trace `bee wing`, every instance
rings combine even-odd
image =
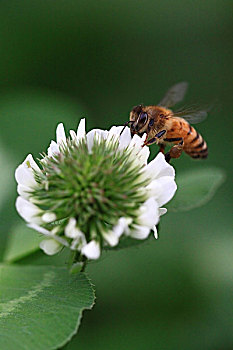
[[[182,101],[186,92],[188,87],[188,83],[186,82],[181,82],[171,87],[167,92],[165,96],[159,104],[158,104],[159,106],[168,107],[168,108],[173,106],[179,102]]]
[[[174,116],[179,117],[181,117],[186,120],[190,123],[195,124],[202,122],[206,118],[208,114],[206,110],[185,110],[183,111],[179,111],[174,113]]]

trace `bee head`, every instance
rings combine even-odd
[[[138,105],[133,108],[130,114],[130,124],[131,134],[139,134],[140,137],[146,130],[146,129],[148,122],[149,119],[148,114],[145,110],[145,107],[142,105]]]

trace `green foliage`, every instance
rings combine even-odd
[[[23,258],[28,255],[33,253],[39,249],[39,243],[45,238],[36,232],[25,225],[25,221],[13,226],[13,227],[9,233],[9,237],[4,255],[3,260],[7,262],[13,262]]]
[[[174,198],[167,206],[169,211],[187,211],[196,208],[205,204],[213,197],[216,191],[225,179],[225,173],[222,169],[214,168],[205,168],[201,169],[193,169],[186,172],[180,175],[178,174],[176,181],[178,186],[177,192]]]
[[[1,300],[0,305],[0,327],[1,331],[0,344],[0,349],[16,350],[14,349],[23,350],[27,349],[44,350],[55,349],[63,345],[76,333],[79,326],[83,310],[87,309],[91,309],[94,303],[94,292],[91,284],[83,272],[73,276],[68,273],[66,268],[55,267],[2,265],[0,267]]]

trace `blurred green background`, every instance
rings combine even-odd
[[[92,312],[85,312],[79,333],[64,349],[135,349],[186,349],[233,350],[232,285],[232,172],[232,154],[229,141],[232,137],[232,2],[216,0],[176,1],[169,0],[123,1],[20,0],[0,1],[0,162],[1,220],[0,255],[4,252],[9,232],[20,220],[14,209],[16,187],[13,176],[15,167],[31,152],[36,157],[47,148],[50,141],[54,137],[56,124],[62,120],[67,129],[75,129],[81,117],[86,117],[88,130],[94,127],[107,128],[114,124],[119,125],[127,121],[131,107],[139,103],[156,104],[172,84],[185,80],[189,82],[190,88],[185,103],[216,103],[208,119],[197,127],[209,143],[210,155],[207,161],[194,161],[185,155],[173,163],[179,174],[187,169],[214,166],[225,168],[228,180],[218,191],[213,200],[203,207],[184,213],[169,213],[161,219],[160,240],[147,242],[136,248],[105,254],[101,261],[89,264],[88,273],[96,286],[97,302]],[[157,152],[155,146],[150,148],[153,155]]]

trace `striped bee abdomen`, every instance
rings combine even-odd
[[[181,137],[183,140],[183,151],[191,157],[196,159],[200,158],[201,159],[207,158],[208,154],[208,148],[206,143],[202,136],[197,132],[195,128],[190,125],[186,120],[182,118],[175,117],[170,119],[170,124],[167,132],[165,141],[173,138],[174,142],[173,143],[177,145],[181,142],[180,140]],[[175,141],[174,139],[180,139]]]
[[[184,134],[183,136],[184,140],[184,150],[187,154],[193,158],[207,158],[208,154],[208,148],[206,143],[202,136],[190,125],[189,124],[189,129],[185,136]],[[185,120],[184,122],[188,124]]]

